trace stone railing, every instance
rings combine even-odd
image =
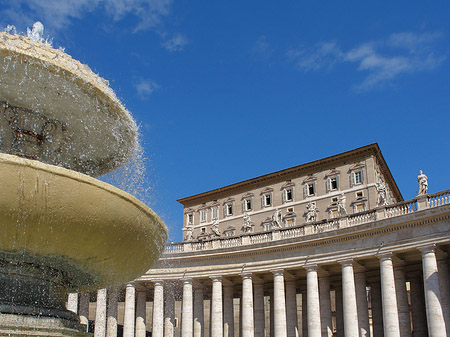
[[[297,226],[283,228],[272,231],[253,233],[232,237],[224,237],[202,241],[198,241],[175,243],[170,243],[165,247],[164,254],[169,255],[184,252],[188,252],[201,251],[213,249],[235,247],[258,244],[299,237],[320,233],[329,232],[347,227],[351,227],[383,219],[406,215],[421,210],[450,204],[450,190],[446,190],[441,192],[417,197],[413,199],[390,205],[388,205],[367,211],[343,216],[331,219],[326,219],[319,222],[302,224]]]

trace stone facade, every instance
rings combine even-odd
[[[107,327],[105,336],[121,336],[121,328],[117,334],[117,323],[123,330],[123,336],[145,336],[145,330],[153,336],[210,337],[251,336],[366,337],[431,337],[450,336],[450,285],[448,260],[450,248],[450,190],[432,194],[424,194],[404,202],[382,158],[376,145],[348,152],[350,159],[344,164],[346,153],[334,157],[341,165],[324,165],[334,158],[327,159],[320,170],[316,170],[317,181],[321,181],[332,168],[347,173],[352,164],[363,162],[367,171],[362,189],[367,192],[367,209],[355,213],[348,206],[352,188],[341,188],[347,196],[346,212],[334,217],[324,216],[308,223],[305,219],[292,226],[283,225],[270,231],[255,231],[228,237],[212,237],[207,240],[191,240],[168,245],[157,266],[119,291],[113,302],[118,310],[96,310],[96,294],[90,294],[89,319],[96,322],[109,321],[110,315],[115,315],[116,323],[114,328]],[[377,172],[380,172],[390,196],[384,200],[377,191]],[[262,190],[268,186],[279,192],[285,177],[278,182],[251,187],[251,191]],[[292,179],[297,189],[305,174]],[[99,290],[97,302],[104,308],[103,293]],[[323,210],[320,203],[321,193],[317,198],[319,213]],[[87,317],[80,304],[80,317]],[[235,196],[247,193],[240,191]],[[71,308],[77,307],[69,302]]]

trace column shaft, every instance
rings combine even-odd
[[[125,302],[124,322],[123,333],[123,337],[134,337],[135,331],[135,286],[133,283],[129,283],[126,285]]]
[[[450,284],[449,267],[446,259],[442,259],[437,261],[438,267],[438,272],[440,288],[441,300],[444,319],[446,327],[447,336],[450,336]]]
[[[307,319],[308,333],[308,337],[321,337],[321,321],[320,312],[319,291],[317,269],[317,267],[313,266],[307,268]]]
[[[411,337],[411,327],[410,312],[408,300],[408,296],[406,288],[406,281],[404,272],[402,267],[401,266],[394,268],[395,287],[397,298],[398,311],[400,330],[400,335],[403,337]]]
[[[101,289],[97,291],[96,311],[95,320],[94,337],[105,337],[106,333],[106,306],[107,302],[106,298],[107,294],[107,290],[105,289]]]
[[[254,316],[255,332],[255,336],[265,336],[265,322],[264,299],[264,282],[254,283]]]
[[[296,289],[296,285],[295,280],[290,280],[285,282],[286,286],[286,306],[287,328],[287,337],[294,337],[298,336],[298,321],[297,312]]]
[[[223,333],[224,337],[234,337],[234,316],[233,289],[233,285],[227,285],[223,287],[223,325]]]
[[[164,298],[164,337],[175,337],[175,301],[172,287],[167,286],[164,290],[165,295]],[[197,337],[202,337],[201,335]]]
[[[344,337],[344,325],[343,304],[343,298],[342,287],[336,287],[335,289],[336,319],[336,323],[337,337]]]
[[[393,264],[391,255],[382,255],[380,258],[380,271],[381,285],[382,299],[384,334],[385,337],[400,337],[400,332],[398,310],[396,295],[394,273],[393,268]]]
[[[307,291],[302,291],[301,295],[302,297],[302,306],[301,304],[302,312],[302,337],[308,337],[308,327],[307,308]]]
[[[356,303],[356,298],[355,279],[353,271],[353,262],[347,261],[342,264],[342,294],[344,317],[344,329],[345,337],[359,337],[358,320],[358,313]]]
[[[118,298],[118,289],[116,288],[112,288],[108,290],[107,316],[106,331],[106,336],[109,337],[117,337],[117,328]]]
[[[242,277],[242,314],[241,312],[242,318],[242,337],[254,337],[254,323],[253,300],[253,293],[252,274],[243,274]]]
[[[409,277],[410,285],[411,309],[413,329],[413,337],[418,337],[427,336],[428,329],[427,326],[424,293],[423,278],[420,272],[416,272]]]
[[[223,337],[223,316],[222,305],[223,307],[222,300],[222,281],[221,277],[212,277],[212,287],[211,310],[211,336]]]
[[[442,337],[447,336],[441,303],[440,289],[437,264],[434,247],[427,247],[422,250],[422,259],[424,283],[424,287],[426,307],[428,328],[429,336],[436,337]]]
[[[67,310],[77,313],[78,311],[78,293],[69,293],[68,296],[67,306]]]
[[[383,326],[383,315],[382,308],[381,289],[379,281],[375,281],[370,283],[371,299],[372,321],[373,337],[384,337]]]
[[[333,335],[332,317],[331,308],[330,287],[329,280],[329,276],[323,276],[319,278],[319,288],[320,310],[320,315],[321,325],[322,337],[332,337]]]
[[[287,337],[286,315],[285,300],[284,278],[283,271],[273,271],[274,277],[274,337]]]
[[[145,290],[137,292],[136,308],[135,331],[135,337],[146,337],[146,294]],[[158,327],[155,334],[155,330],[151,330],[154,337],[163,337],[163,286],[161,281],[161,285],[157,287],[155,284],[155,295],[158,291],[158,310],[153,309],[153,320],[157,319],[158,323],[157,324]],[[155,302],[154,305],[155,308]]]
[[[366,280],[364,272],[355,272],[355,286],[357,306],[357,310],[359,330],[360,337],[370,337],[370,330],[368,310],[367,292],[366,285]]]
[[[154,289],[153,310],[152,333],[152,337],[163,337],[164,333],[164,282],[159,280],[154,282]],[[145,316],[145,310],[142,310],[145,304],[145,293],[138,292],[138,303],[136,323],[136,337],[141,337],[140,335],[138,336],[138,319],[143,313]],[[139,328],[140,331],[145,330],[145,320],[141,323],[143,323],[143,330],[140,326]],[[140,305],[141,309],[138,309]]]
[[[193,337],[193,296],[192,279],[183,279],[183,295],[182,308],[181,337]]]
[[[89,293],[82,293],[80,294],[80,298],[79,313],[80,323],[86,326],[86,331],[88,331],[89,319]]]

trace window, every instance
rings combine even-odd
[[[287,212],[290,213],[294,213],[294,209],[295,208],[291,207],[287,209]]]
[[[272,205],[272,197],[271,193],[267,193],[263,195],[263,207],[268,207]]]
[[[206,233],[206,227],[201,227],[201,233],[204,234]]]
[[[214,220],[218,219],[218,208],[217,206],[213,206],[211,211],[212,215],[210,216],[212,216],[212,220]]]
[[[290,219],[286,219],[286,226],[288,227],[295,226],[295,218],[288,218]]]
[[[357,198],[363,198],[363,192],[361,191],[362,192],[357,192],[356,195]]]
[[[251,211],[253,209],[252,200],[251,198],[248,198],[243,200],[243,210],[244,212],[249,211]]]
[[[225,207],[224,210],[225,216],[232,216],[233,214],[233,205],[232,203],[228,203],[223,207]]]
[[[354,172],[354,184],[361,184],[363,181],[362,175],[362,171],[356,171],[358,172]]]
[[[187,217],[187,224],[192,225],[193,223],[193,214],[188,214]]]
[[[315,195],[316,191],[316,186],[315,182],[312,182],[304,184],[304,197],[313,196]]]
[[[355,208],[355,212],[357,213],[359,212],[363,212],[365,209],[365,205],[363,204],[357,204]]]
[[[326,185],[327,192],[334,191],[338,190],[339,188],[339,177],[337,176],[332,176],[327,178],[327,187]]]
[[[293,193],[293,188],[291,187],[292,188],[287,188],[283,190],[283,202],[289,202],[293,201],[294,194]]]
[[[201,211],[200,209],[200,221],[202,222],[206,222],[207,218],[207,211],[206,209],[202,209]]]
[[[364,171],[365,167],[364,165],[359,163],[360,164],[355,164],[354,166],[349,169],[350,177],[350,185],[352,186],[356,185],[363,184],[365,179],[364,176]]]

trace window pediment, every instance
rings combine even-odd
[[[294,187],[295,185],[296,184],[291,181],[286,182],[283,186],[282,184],[281,190],[283,190],[287,188]]]
[[[349,168],[349,172],[350,172],[364,168],[365,168],[365,164],[360,163],[356,163]]]
[[[251,198],[255,195],[252,193],[247,193],[243,195],[241,199],[242,200],[250,198]]]
[[[340,171],[335,169],[333,169],[329,171],[325,176],[325,178],[326,178],[338,175],[340,174]]]
[[[190,214],[195,212],[195,210],[191,208],[186,208],[188,209],[185,209],[184,213],[186,214]]]
[[[223,205],[230,204],[228,203],[232,203],[236,200],[233,198],[228,198],[223,201]]]
[[[317,179],[317,177],[313,175],[310,175],[303,180],[303,184],[316,181]]]
[[[273,188],[267,187],[263,189],[260,194],[262,195],[264,194],[273,192]]]

